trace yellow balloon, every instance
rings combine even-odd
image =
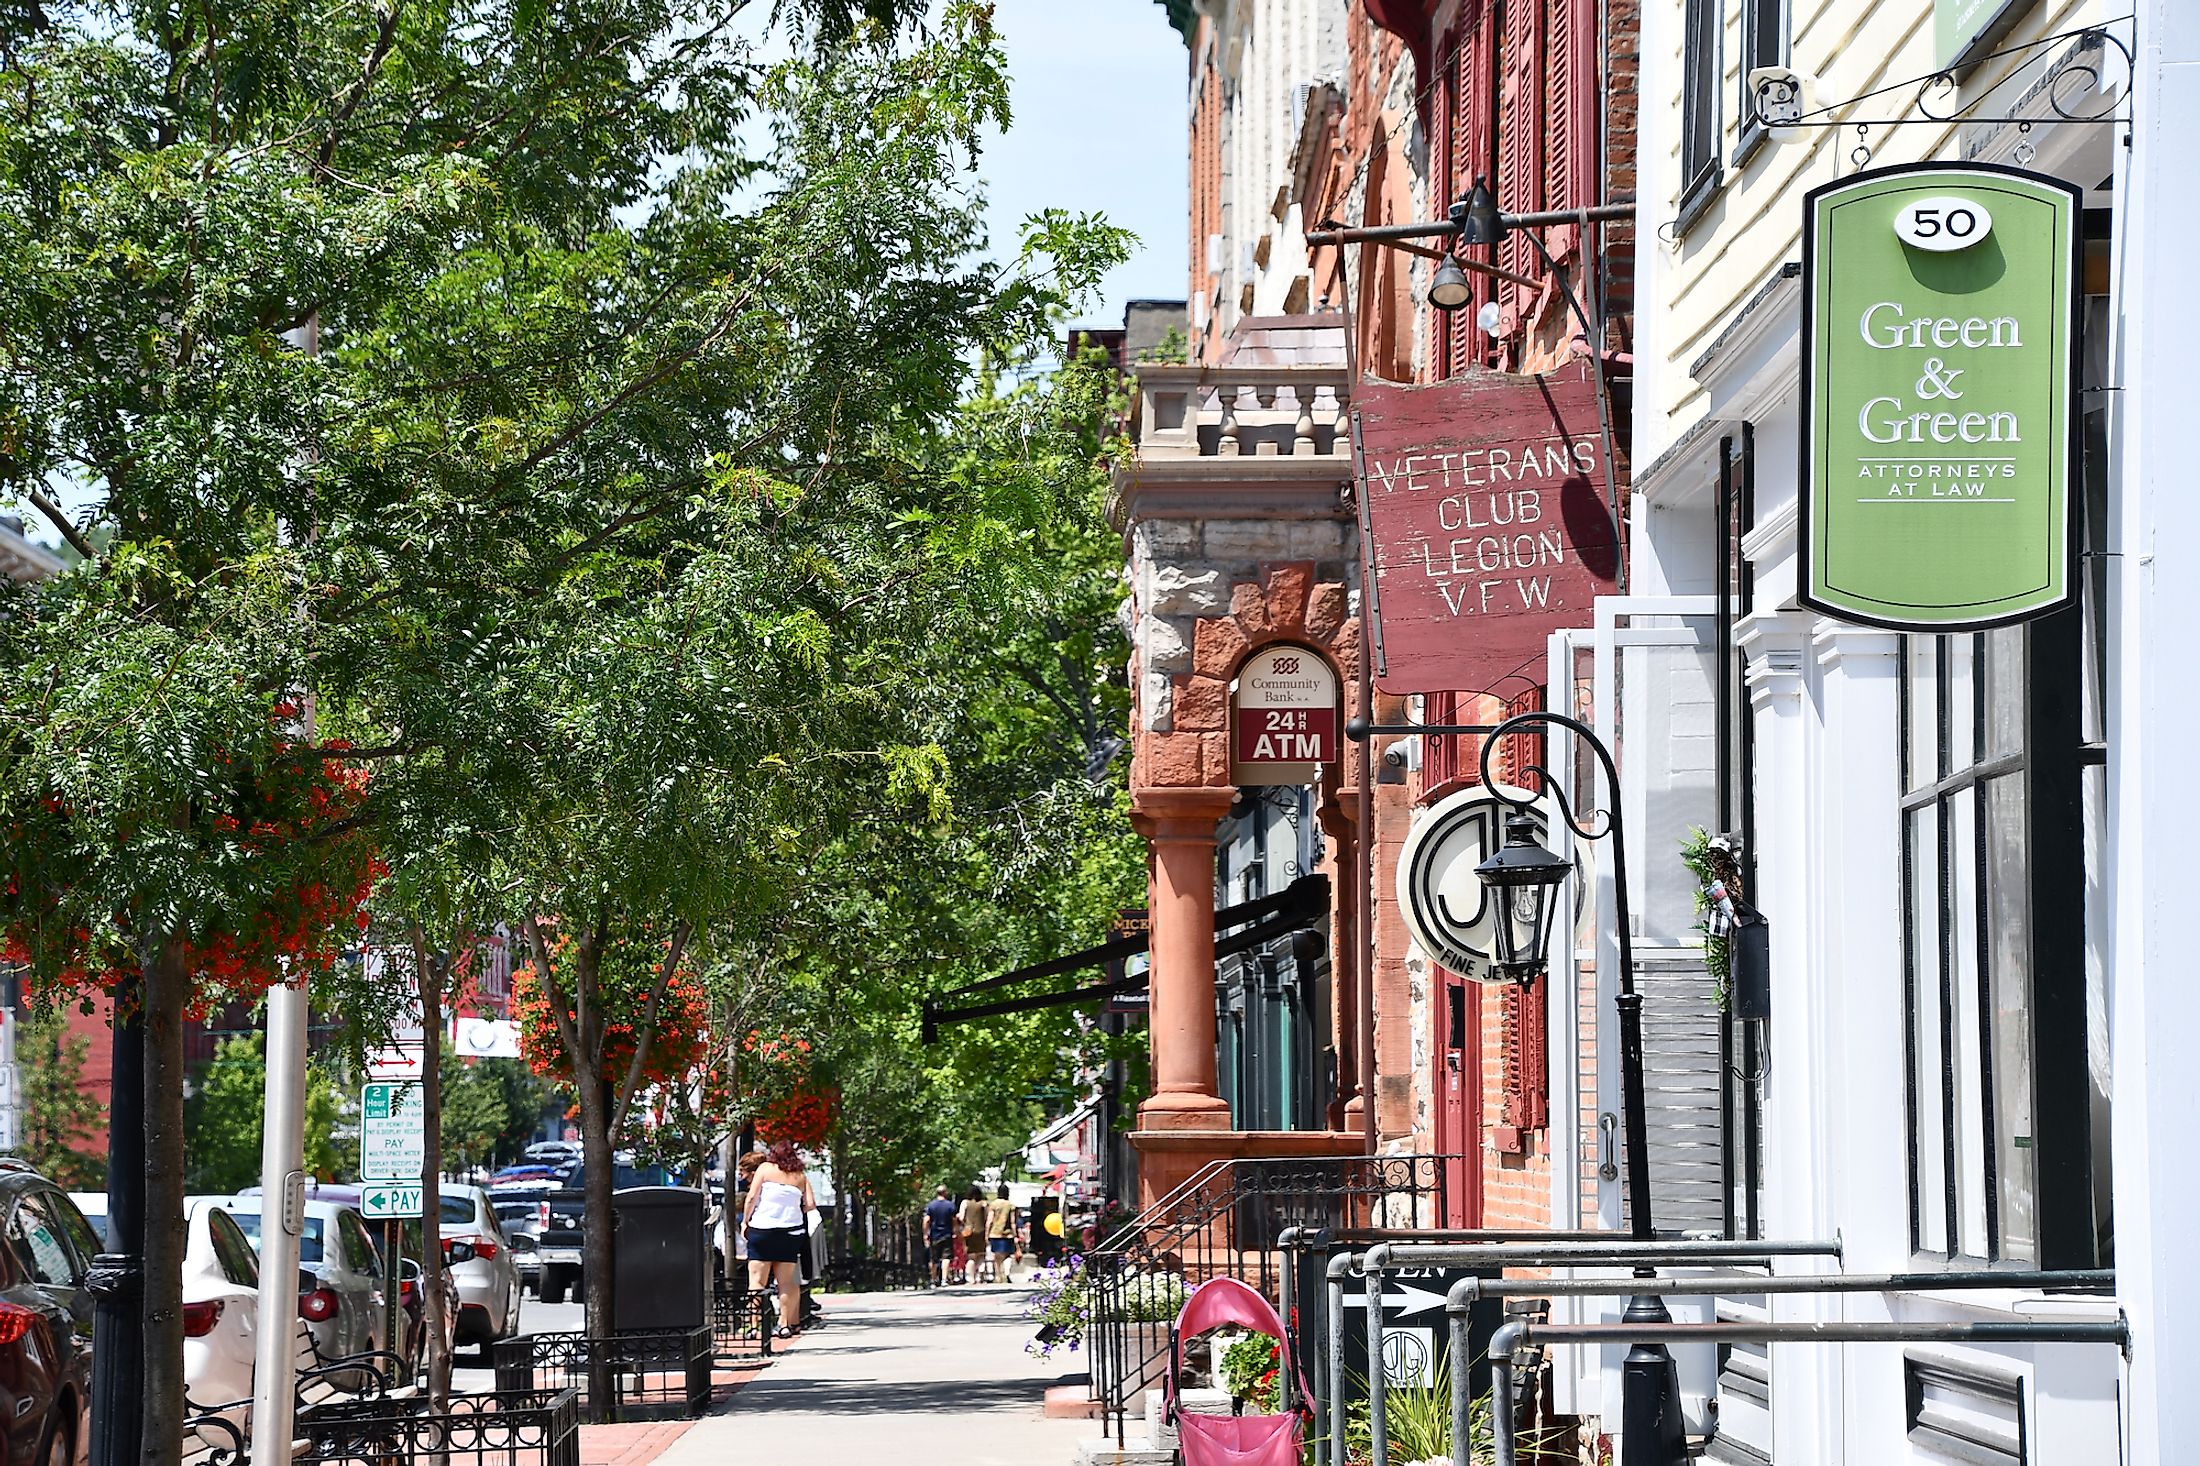
[[[1052,1235],[1058,1237],[1062,1235],[1063,1227],[1061,1215],[1057,1213],[1049,1213],[1044,1218],[1043,1225],[1046,1231]]]

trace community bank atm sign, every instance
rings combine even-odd
[[[1808,195],[1804,243],[1804,402],[1801,600],[1844,620],[1901,629],[1956,630],[2022,621],[2066,605],[2074,591],[2076,288],[2082,196],[2071,185],[2014,170],[1975,165],[1923,165],[1861,176],[1815,189]]]

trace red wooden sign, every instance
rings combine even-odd
[[[1543,682],[1548,636],[1556,630],[1589,625],[1595,596],[1616,593],[1620,547],[1611,510],[1594,385],[1585,362],[1543,377],[1471,372],[1433,385],[1406,387],[1363,381],[1354,398],[1354,423],[1362,522],[1362,554],[1373,614],[1376,685],[1388,693],[1514,691]]]

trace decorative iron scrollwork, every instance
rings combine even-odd
[[[1967,103],[1962,100],[1962,82],[1953,68],[1890,84],[1844,100],[1811,106],[1802,80],[1792,72],[1776,68],[1753,74],[1750,95],[1752,121],[1765,128],[1856,127],[1862,133],[1869,128],[1927,124],[2019,124],[2053,121],[2082,125],[2128,124],[2134,60],[2131,47],[2105,26],[2092,26],[2058,33],[1992,51],[1965,64],[1968,71],[2000,59],[2036,57],[2067,41],[2067,48],[2036,85],[2026,91],[2019,105],[2043,97],[2046,114],[1988,113],[1978,110],[2003,89],[1999,85]],[[1874,102],[1898,97],[1907,99],[1900,111],[1888,116],[1857,117],[1853,110]]]

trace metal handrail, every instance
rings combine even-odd
[[[1493,1381],[1492,1412],[1496,1443],[1496,1466],[1517,1466],[1517,1430],[1514,1418],[1514,1375],[1517,1351],[1534,1343],[1735,1342],[1793,1343],[1912,1342],[1995,1343],[2100,1343],[2128,1347],[2130,1332],[2126,1319],[2112,1321],[2008,1322],[1893,1321],[1889,1322],[1812,1321],[1789,1323],[1742,1322],[1557,1325],[1515,1319],[1498,1328],[1490,1347]],[[1469,1463],[1467,1436],[1458,1428],[1457,1377],[1455,1372],[1453,1462],[1458,1466]],[[1378,1443],[1372,1466],[1388,1466],[1386,1443]]]
[[[1928,1289],[2092,1292],[2115,1286],[2113,1269],[2080,1270],[1932,1272],[1769,1277],[1734,1274],[1649,1279],[1460,1279],[1446,1296],[1451,1372],[1454,1462],[1467,1461],[1458,1445],[1469,1438],[1471,1407],[1471,1308],[1479,1299],[1517,1297],[1626,1297],[1646,1294],[1700,1296],[1728,1293],[1747,1295],[1827,1295],[1870,1292],[1904,1292]],[[1516,1431],[1512,1407],[1514,1353],[1501,1353],[1492,1338],[1493,1412],[1501,1438]],[[1759,1325],[1670,1325],[1691,1331],[1681,1336],[1660,1331],[1657,1337],[1748,1342],[1746,1335],[1705,1333],[1705,1329],[1753,1328]],[[1535,1325],[1532,1333],[1546,1342],[1563,1342],[1551,1330],[1576,1327],[1642,1329],[1642,1325]],[[1825,1332],[1813,1332],[1809,1338],[1827,1340]],[[1598,1337],[1620,1342],[1619,1336],[1600,1333]]]
[[[1345,1222],[1367,1221],[1404,1198],[1417,1209],[1425,1202],[1442,1206],[1444,1156],[1351,1154],[1232,1157],[1209,1162],[1086,1256],[1092,1300],[1088,1338],[1092,1396],[1113,1420],[1118,1445],[1127,1443],[1125,1422],[1131,1397],[1164,1365],[1165,1353],[1148,1337],[1142,1357],[1133,1358],[1130,1292],[1136,1278],[1164,1275],[1192,1285],[1210,1276],[1237,1276],[1267,1293],[1278,1285],[1285,1236],[1304,1226],[1309,1212]]]
[[[1369,1421],[1373,1466],[1387,1466],[1388,1450],[1383,1361],[1382,1275],[1395,1268],[1413,1266],[1527,1267],[1560,1264],[1626,1266],[1641,1270],[1660,1265],[1768,1265],[1779,1256],[1840,1256],[1840,1241],[1731,1242],[1719,1239],[1643,1240],[1615,1235],[1605,1241],[1560,1240],[1453,1244],[1379,1244],[1356,1256],[1345,1254],[1333,1259],[1328,1273],[1333,1324],[1332,1357],[1339,1362],[1331,1377],[1332,1434],[1341,1441],[1344,1424],[1343,1391],[1337,1385],[1342,1367],[1343,1268],[1367,1279],[1367,1321]]]

